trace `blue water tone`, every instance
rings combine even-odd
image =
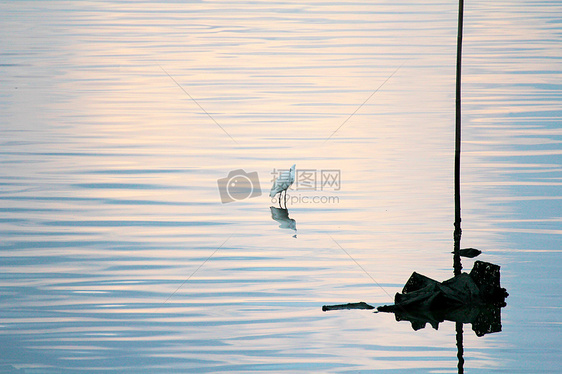
[[[107,0],[83,2],[39,1],[0,1],[0,48],[0,373],[216,373],[220,372],[355,373],[458,373],[454,322],[414,331],[408,321],[396,321],[394,315],[366,310],[322,311],[322,306],[363,301],[375,306],[389,304],[414,270],[439,281],[452,277],[455,60],[458,4],[454,2],[316,1],[206,1],[200,2]],[[559,373],[561,364],[562,302],[562,52],[562,5],[556,1],[477,1],[466,1],[463,67],[462,246],[481,249],[478,259],[500,265],[502,285],[510,294],[501,313],[502,331],[477,337],[467,324],[464,328],[465,373]],[[260,191],[223,204],[218,181],[238,170],[259,175]],[[277,172],[297,163],[297,179],[288,192],[287,213],[267,195]],[[464,270],[470,270],[475,259],[463,259]]]

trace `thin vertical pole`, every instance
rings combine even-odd
[[[462,232],[461,227],[461,209],[460,186],[460,165],[461,143],[461,72],[462,50],[463,18],[464,0],[459,0],[458,28],[457,45],[456,76],[456,110],[455,133],[455,165],[454,170],[455,178],[455,221],[454,225],[455,229],[454,234],[454,274],[459,275],[461,271],[462,267],[460,259],[460,240]]]
[[[456,334],[457,356],[458,362],[457,366],[458,370],[458,374],[463,374],[464,372],[464,360],[463,353],[464,355],[463,340],[463,323],[461,322],[456,322]]]
[[[455,166],[454,170],[455,178],[455,219],[454,228],[454,276],[461,275],[462,266],[460,256],[460,244],[462,232],[461,227],[461,210],[460,187],[460,165],[461,143],[461,72],[462,50],[463,18],[464,0],[459,0],[458,28],[457,45],[456,78],[456,110],[455,133]],[[463,322],[456,322],[456,338],[458,367],[458,374],[464,374],[464,365],[463,330]]]

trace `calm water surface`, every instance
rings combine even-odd
[[[441,281],[452,276],[454,79],[457,4],[453,2],[310,1],[244,2],[110,2],[0,1],[0,373],[318,372],[457,373],[454,322],[413,332],[409,322],[396,322],[393,315],[362,310],[322,312],[322,305],[364,301],[374,305],[389,304],[414,270]],[[558,373],[562,364],[561,333],[562,65],[562,5],[556,1],[478,1],[466,2],[463,72],[463,149],[462,168],[463,246],[482,249],[480,259],[502,265],[502,285],[511,293],[502,312],[502,331],[479,338],[464,325],[465,371],[469,373]],[[290,190],[289,215],[296,223],[296,232],[273,220],[268,195],[273,171],[292,166],[317,173],[317,182]],[[236,169],[257,173],[263,194],[223,205],[217,182]],[[322,171],[338,171],[340,186],[320,184]],[[474,260],[463,260],[468,271]]]

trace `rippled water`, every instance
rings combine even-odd
[[[322,305],[362,301],[375,305],[389,304],[414,270],[441,281],[452,276],[454,77],[457,4],[453,2],[250,2],[134,2],[118,1],[66,2],[0,2],[0,236],[0,372],[50,373],[83,372],[412,372],[457,373],[454,323],[413,331],[408,322],[396,322],[393,315],[362,310],[322,312]],[[502,332],[477,338],[466,324],[464,338],[465,372],[558,373],[561,362],[561,237],[562,131],[561,6],[557,1],[479,2],[466,3],[463,69],[463,246],[482,249],[480,259],[502,265],[502,285],[511,293],[502,312]],[[268,195],[273,171],[292,166],[317,173],[318,184],[290,191],[289,216],[296,221],[296,232],[273,220]],[[262,195],[222,205],[217,181],[237,169],[258,173]],[[338,170],[342,185],[320,187],[321,171]],[[464,260],[465,269],[471,269],[473,260]]]

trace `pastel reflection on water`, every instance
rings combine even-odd
[[[126,373],[189,372],[452,372],[457,364],[454,321],[441,323],[439,331],[425,329],[412,333],[409,323],[396,323],[393,315],[358,310],[323,314],[321,305],[362,301],[374,305],[389,304],[414,269],[434,279],[447,279],[451,273],[454,71],[457,3],[444,1],[395,3],[375,1],[337,2],[107,2],[0,2],[0,56],[0,367],[27,372],[65,373],[102,371]],[[502,309],[502,334],[464,335],[466,372],[557,372],[560,366],[561,282],[560,106],[561,94],[559,5],[555,2],[477,2],[467,2],[463,75],[463,246],[485,249],[479,259],[502,265],[502,286],[510,291],[509,305]],[[298,221],[298,239],[271,219],[271,199],[265,194],[223,204],[217,182],[234,169],[257,173],[261,186],[270,186],[272,168],[296,163],[304,170],[341,170],[341,190],[300,191],[301,200],[289,203],[290,217]],[[325,143],[327,138],[406,60],[405,64]],[[378,286],[330,239],[331,235],[382,287]],[[197,106],[159,66],[163,67],[202,107]],[[232,141],[201,107],[237,141]],[[471,269],[475,260],[466,258],[462,265]],[[335,199],[314,201],[316,195]]]

